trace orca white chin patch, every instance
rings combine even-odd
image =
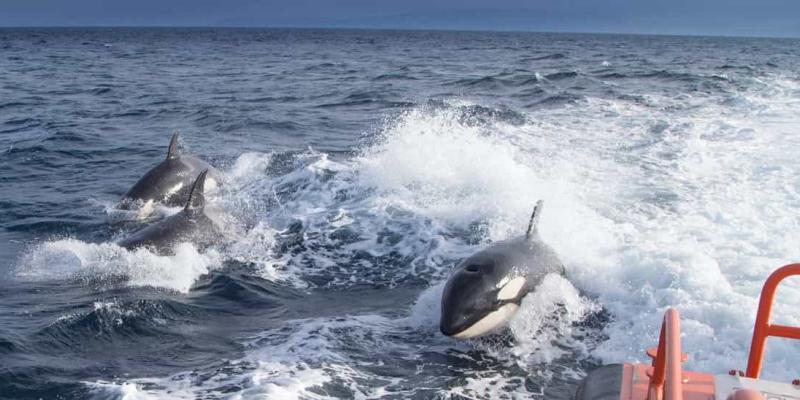
[[[497,296],[497,300],[510,300],[518,297],[519,294],[525,283],[525,278],[520,276],[509,280],[506,278],[502,280],[500,286],[500,290]]]
[[[452,336],[453,337],[459,339],[468,339],[484,335],[498,328],[508,321],[514,313],[518,310],[519,306],[513,303],[509,303],[490,313],[468,328]]]
[[[149,215],[153,213],[154,209],[154,200],[150,199],[142,205],[142,207],[138,210],[137,215],[137,219],[146,219]]]
[[[168,198],[172,196],[178,192],[179,191],[180,191],[183,186],[183,183],[179,183],[173,187],[166,192],[166,196],[164,197]]]

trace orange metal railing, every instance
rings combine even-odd
[[[683,356],[681,350],[679,312],[671,307],[665,314],[661,329],[657,351],[652,363],[653,367],[653,373],[651,377],[648,392],[648,400],[683,400],[681,363]]]
[[[759,304],[750,350],[746,372],[746,376],[752,378],[758,378],[760,373],[766,337],[771,336],[795,339],[800,339],[800,328],[774,324],[770,324],[770,315],[776,289],[780,282],[789,276],[800,275],[800,264],[791,264],[782,267],[771,274],[764,284],[761,294]]]

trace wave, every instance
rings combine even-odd
[[[17,266],[16,276],[25,280],[82,280],[101,285],[113,285],[121,279],[127,286],[148,286],[165,288],[186,293],[198,277],[202,276],[220,265],[220,254],[212,250],[201,254],[193,245],[186,243],[176,245],[174,256],[159,256],[146,249],[140,249],[129,251],[111,243],[94,244],[72,239],[63,239],[38,244],[24,254]]]
[[[538,121],[515,126],[496,121],[464,124],[459,103],[436,109],[417,108],[389,121],[379,138],[350,163],[334,163],[322,156],[303,173],[321,182],[299,186],[326,200],[305,205],[301,210],[337,210],[333,213],[318,212],[303,222],[304,237],[344,245],[340,247],[302,247],[324,257],[302,265],[323,270],[326,276],[343,276],[326,284],[345,284],[347,271],[336,270],[356,248],[381,256],[394,251],[414,258],[396,258],[414,269],[406,276],[436,282],[445,277],[452,261],[475,250],[482,242],[503,239],[520,230],[520,216],[528,214],[531,200],[542,197],[552,204],[542,222],[543,237],[566,259],[569,279],[613,316],[603,331],[610,339],[599,344],[595,354],[608,362],[633,359],[654,342],[663,308],[673,304],[684,310],[684,325],[698,329],[690,344],[699,358],[690,362],[692,368],[713,369],[744,359],[752,321],[739,310],[754,310],[755,299],[746,287],[759,287],[768,271],[798,252],[788,245],[793,239],[778,227],[791,226],[792,208],[763,208],[764,204],[794,204],[795,191],[767,191],[766,187],[784,187],[790,174],[787,164],[766,171],[756,165],[763,160],[785,160],[788,154],[769,144],[788,140],[769,119],[721,109],[714,103],[682,105],[682,100],[651,96],[649,101],[662,106],[655,108],[639,101],[586,98],[580,118],[537,112]],[[391,263],[368,257],[348,270],[355,280],[378,283],[404,276]],[[795,101],[791,83],[779,79],[783,92],[752,91],[753,100],[779,113]],[[375,227],[396,226],[402,239],[388,247],[375,236],[359,236],[366,232],[381,232]],[[344,218],[355,238],[338,242],[335,236],[325,234]],[[728,325],[737,342],[716,342],[713,326]],[[618,152],[620,143],[648,142],[628,157]],[[652,138],[653,121],[670,120],[657,136]],[[773,357],[777,374],[788,360]],[[763,136],[741,135],[742,129],[762,131]],[[744,221],[750,229],[743,231],[733,221]],[[728,354],[719,361],[711,361],[711,354]],[[732,184],[738,187],[736,200],[728,189]],[[755,264],[760,272],[741,275]],[[310,215],[290,210],[290,216]],[[769,244],[758,238],[774,238]],[[743,202],[741,193],[750,193]]]
[[[534,102],[527,105],[526,107],[530,109],[545,108],[561,108],[567,106],[574,106],[586,101],[586,97],[581,95],[568,92],[560,92],[560,93],[548,95]]]
[[[115,301],[95,302],[90,311],[64,315],[48,326],[42,329],[33,336],[37,349],[50,349],[55,352],[60,352],[80,346],[88,346],[92,342],[100,342],[104,344],[114,341],[129,342],[143,336],[145,337],[155,335],[161,336],[163,341],[175,340],[181,337],[179,333],[170,331],[170,325],[188,322],[197,313],[196,309],[174,301],[141,299],[127,302]]]
[[[528,60],[559,60],[568,58],[566,54],[560,53],[554,53],[550,54],[536,57],[528,58]]]
[[[273,313],[282,307],[281,299],[298,297],[289,287],[264,279],[257,275],[253,274],[247,269],[240,273],[236,273],[233,267],[228,265],[225,273],[212,273],[209,280],[193,287],[192,291],[203,295],[202,304],[207,304],[209,308],[221,310],[228,313],[243,314],[268,310]]]
[[[467,78],[456,80],[450,84],[472,89],[495,90],[505,88],[524,88],[538,85],[545,81],[547,78],[536,72],[532,72],[525,70],[518,70],[514,71],[509,71],[490,76],[486,76],[473,78]]]
[[[247,343],[247,357],[172,376],[93,383],[108,390],[142,394],[211,395],[233,392],[252,395],[316,398],[397,394],[404,397],[454,394],[488,398],[499,391],[527,393],[525,376],[531,365],[583,365],[590,354],[606,363],[643,358],[642,350],[655,344],[661,314],[669,305],[680,308],[686,332],[684,347],[693,354],[686,368],[717,371],[744,362],[753,319],[758,289],[768,272],[788,259],[800,258],[797,233],[798,195],[793,149],[800,145],[790,133],[797,125],[798,82],[793,77],[767,76],[754,79],[737,97],[750,102],[741,107],[704,94],[678,95],[654,91],[641,96],[582,97],[565,107],[532,107],[526,112],[464,100],[448,100],[414,107],[384,121],[382,130],[352,156],[314,151],[241,154],[227,173],[235,178],[218,197],[217,204],[243,222],[244,228],[233,245],[206,255],[187,245],[178,259],[122,250],[110,244],[94,245],[71,239],[44,243],[24,257],[19,276],[29,279],[98,279],[119,277],[124,285],[166,287],[186,294],[204,273],[231,266],[231,260],[257,272],[257,279],[286,282],[295,288],[333,292],[360,287],[432,287],[420,294],[406,317],[387,312],[291,319],[282,327],[265,328]],[[436,334],[438,291],[455,261],[488,243],[521,233],[533,203],[541,197],[548,205],[541,222],[542,237],[560,254],[567,267],[567,279],[551,278],[524,304],[508,335],[493,342],[455,343]],[[259,281],[241,282],[216,275],[193,289],[233,302],[268,303],[270,288]],[[797,360],[789,344],[776,343],[767,357],[767,374],[785,378]],[[793,311],[800,301],[800,288],[789,284],[777,310],[788,323],[800,323]],[[422,356],[426,382],[412,386],[392,372],[390,365],[417,366]],[[561,371],[574,380],[581,370]],[[558,364],[564,358],[580,362]]]
[[[113,383],[93,382],[88,385],[118,394],[125,391],[157,397],[167,394],[188,398],[219,395],[235,389],[238,396],[322,399],[365,396],[440,397],[456,395],[474,398],[490,398],[492,393],[500,390],[522,396],[530,394],[531,381],[547,392],[548,383],[558,379],[575,380],[578,372],[566,370],[545,378],[531,378],[526,371],[584,351],[579,333],[572,339],[564,339],[582,330],[577,325],[595,306],[583,297],[563,278],[553,276],[543,280],[534,297],[526,298],[519,313],[512,323],[510,342],[517,344],[509,348],[491,340],[472,342],[481,352],[470,350],[470,345],[453,341],[438,334],[438,305],[442,284],[423,292],[409,316],[396,318],[373,314],[298,319],[246,339],[243,343],[247,350],[244,358],[164,378],[143,378]],[[409,386],[403,382],[408,377],[392,366],[417,366],[409,370],[425,376],[425,384]],[[457,378],[445,373],[456,368],[462,376]]]
[[[544,78],[548,80],[554,81],[568,79],[578,77],[580,74],[576,71],[562,71],[558,72],[545,75]]]

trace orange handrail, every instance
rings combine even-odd
[[[800,275],[800,264],[791,264],[782,267],[772,273],[766,281],[762,289],[749,355],[746,373],[745,375],[750,378],[758,378],[760,373],[766,337],[771,336],[795,339],[800,339],[800,328],[774,324],[770,324],[770,315],[776,289],[779,283],[787,277],[795,275]]]
[[[648,391],[648,400],[683,400],[681,363],[682,357],[680,335],[680,323],[679,314],[676,309],[671,308],[665,313],[660,333],[659,342],[656,355],[652,363],[654,368]]]

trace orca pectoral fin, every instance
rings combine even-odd
[[[178,140],[179,132],[175,131],[172,136],[169,144],[168,151],[166,158],[167,160],[176,159],[179,157],[178,148]]]
[[[537,232],[538,224],[543,206],[543,200],[538,200],[531,215],[528,227],[526,233],[526,238],[530,239],[534,237]]]
[[[199,174],[194,183],[190,192],[189,198],[186,204],[184,209],[189,212],[194,211],[202,210],[205,204],[204,191],[204,187],[208,169],[205,169]]]

